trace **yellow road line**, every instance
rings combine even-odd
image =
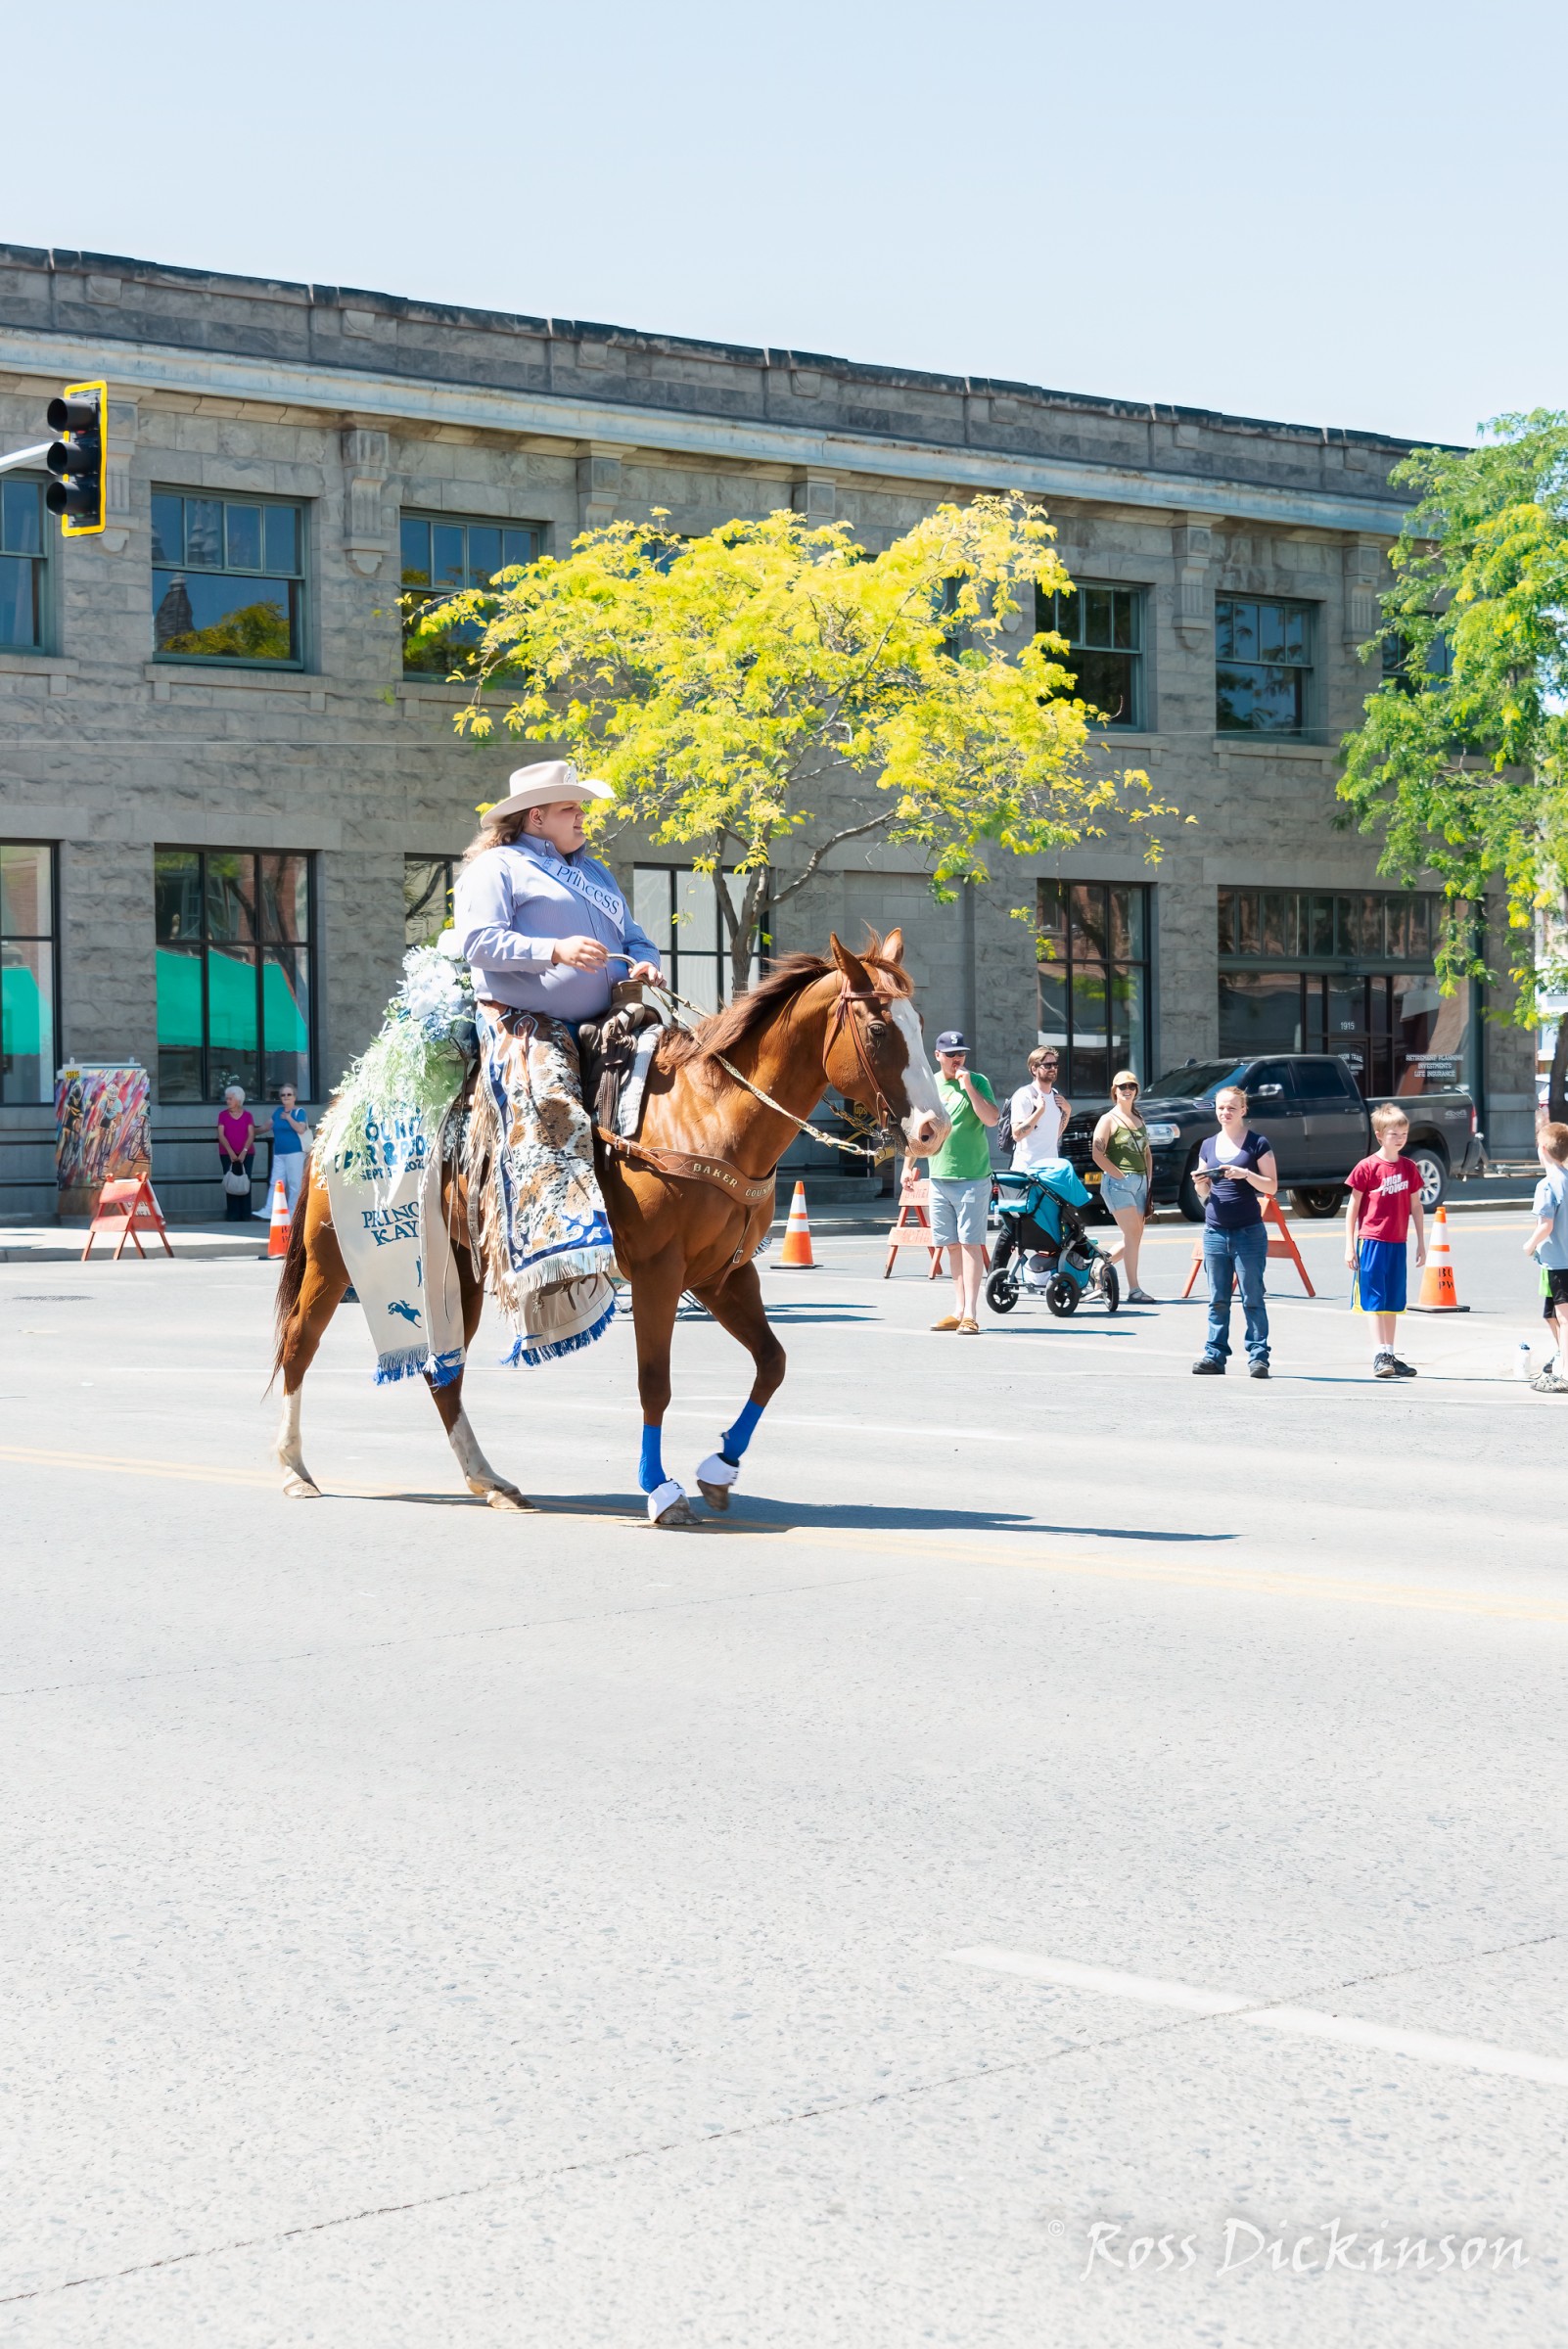
[[[992,1543],[870,1529],[819,1527],[709,1518],[703,1521],[703,1535],[765,1541],[789,1540],[801,1545],[914,1564],[933,1562],[1064,1574],[1084,1578],[1341,1605],[1366,1605],[1487,1619],[1568,1625],[1568,1603],[1502,1593],[1227,1566],[1219,1560],[1121,1556],[1050,1550],[1000,1529]],[[179,1482],[214,1484],[279,1493],[276,1473],[237,1467],[207,1466],[0,1445],[0,1460],[70,1471],[145,1476]],[[640,1532],[645,1521],[637,1509],[583,1508],[547,1499],[538,1506],[541,1517],[622,1525]],[[469,1496],[445,1493],[415,1496],[405,1488],[333,1483],[328,1497],[468,1501]]]

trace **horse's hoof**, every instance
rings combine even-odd
[[[730,1488],[726,1486],[717,1486],[705,1481],[699,1476],[699,1489],[706,1503],[716,1512],[727,1511],[730,1501]]]
[[[673,1526],[691,1524],[692,1520],[684,1492],[676,1479],[666,1478],[646,1495],[647,1512],[650,1523],[657,1526]]]
[[[495,1509],[517,1513],[534,1512],[536,1505],[516,1488],[507,1486],[482,1489],[487,1505]]]
[[[283,1489],[284,1497],[292,1498],[322,1498],[319,1487],[304,1474],[293,1474],[286,1480]]]

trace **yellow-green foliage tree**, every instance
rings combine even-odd
[[[568,747],[580,765],[616,786],[618,808],[662,844],[686,848],[696,868],[744,876],[739,908],[718,890],[736,990],[743,988],[764,916],[806,886],[836,848],[874,838],[922,850],[939,898],[988,876],[994,852],[1037,854],[1170,812],[1154,804],[1146,775],[1106,764],[1091,708],[1074,695],[1064,639],[1035,632],[1036,590],[1072,590],[1041,509],[989,496],[939,510],[870,559],[843,525],[812,527],[792,511],[732,523],[691,541],[650,524],[620,523],[579,537],[567,557],[543,560],[425,611],[415,637],[473,629],[474,701],[456,716],[460,731],[486,737],[499,722],[519,736]],[[780,844],[799,842],[799,852],[775,865]]]

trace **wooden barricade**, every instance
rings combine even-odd
[[[84,1263],[90,1255],[95,1237],[119,1233],[114,1256],[115,1262],[120,1258],[127,1238],[131,1239],[140,1258],[146,1256],[138,1233],[149,1230],[159,1236],[168,1257],[173,1254],[148,1174],[137,1176],[112,1179],[103,1183],[81,1259]]]
[[[1315,1298],[1315,1292],[1294,1239],[1274,1198],[1268,1198],[1263,1202],[1264,1220],[1270,1226],[1267,1254],[1269,1259],[1285,1259],[1294,1264],[1309,1298]],[[1195,1241],[1192,1263],[1187,1283],[1182,1293],[1183,1300],[1189,1297],[1197,1281],[1203,1261],[1203,1234],[1201,1229]]]
[[[931,1258],[930,1278],[940,1278],[943,1270],[942,1251],[931,1242],[930,1180],[918,1177],[912,1172],[913,1162],[906,1160],[900,1185],[898,1217],[889,1233],[889,1251],[884,1273],[885,1279],[891,1276],[899,1247],[926,1246]]]

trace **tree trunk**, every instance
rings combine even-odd
[[[735,925],[730,942],[731,965],[731,998],[735,999],[749,990],[753,952],[757,950],[769,873],[763,868],[747,874],[741,917]]]

